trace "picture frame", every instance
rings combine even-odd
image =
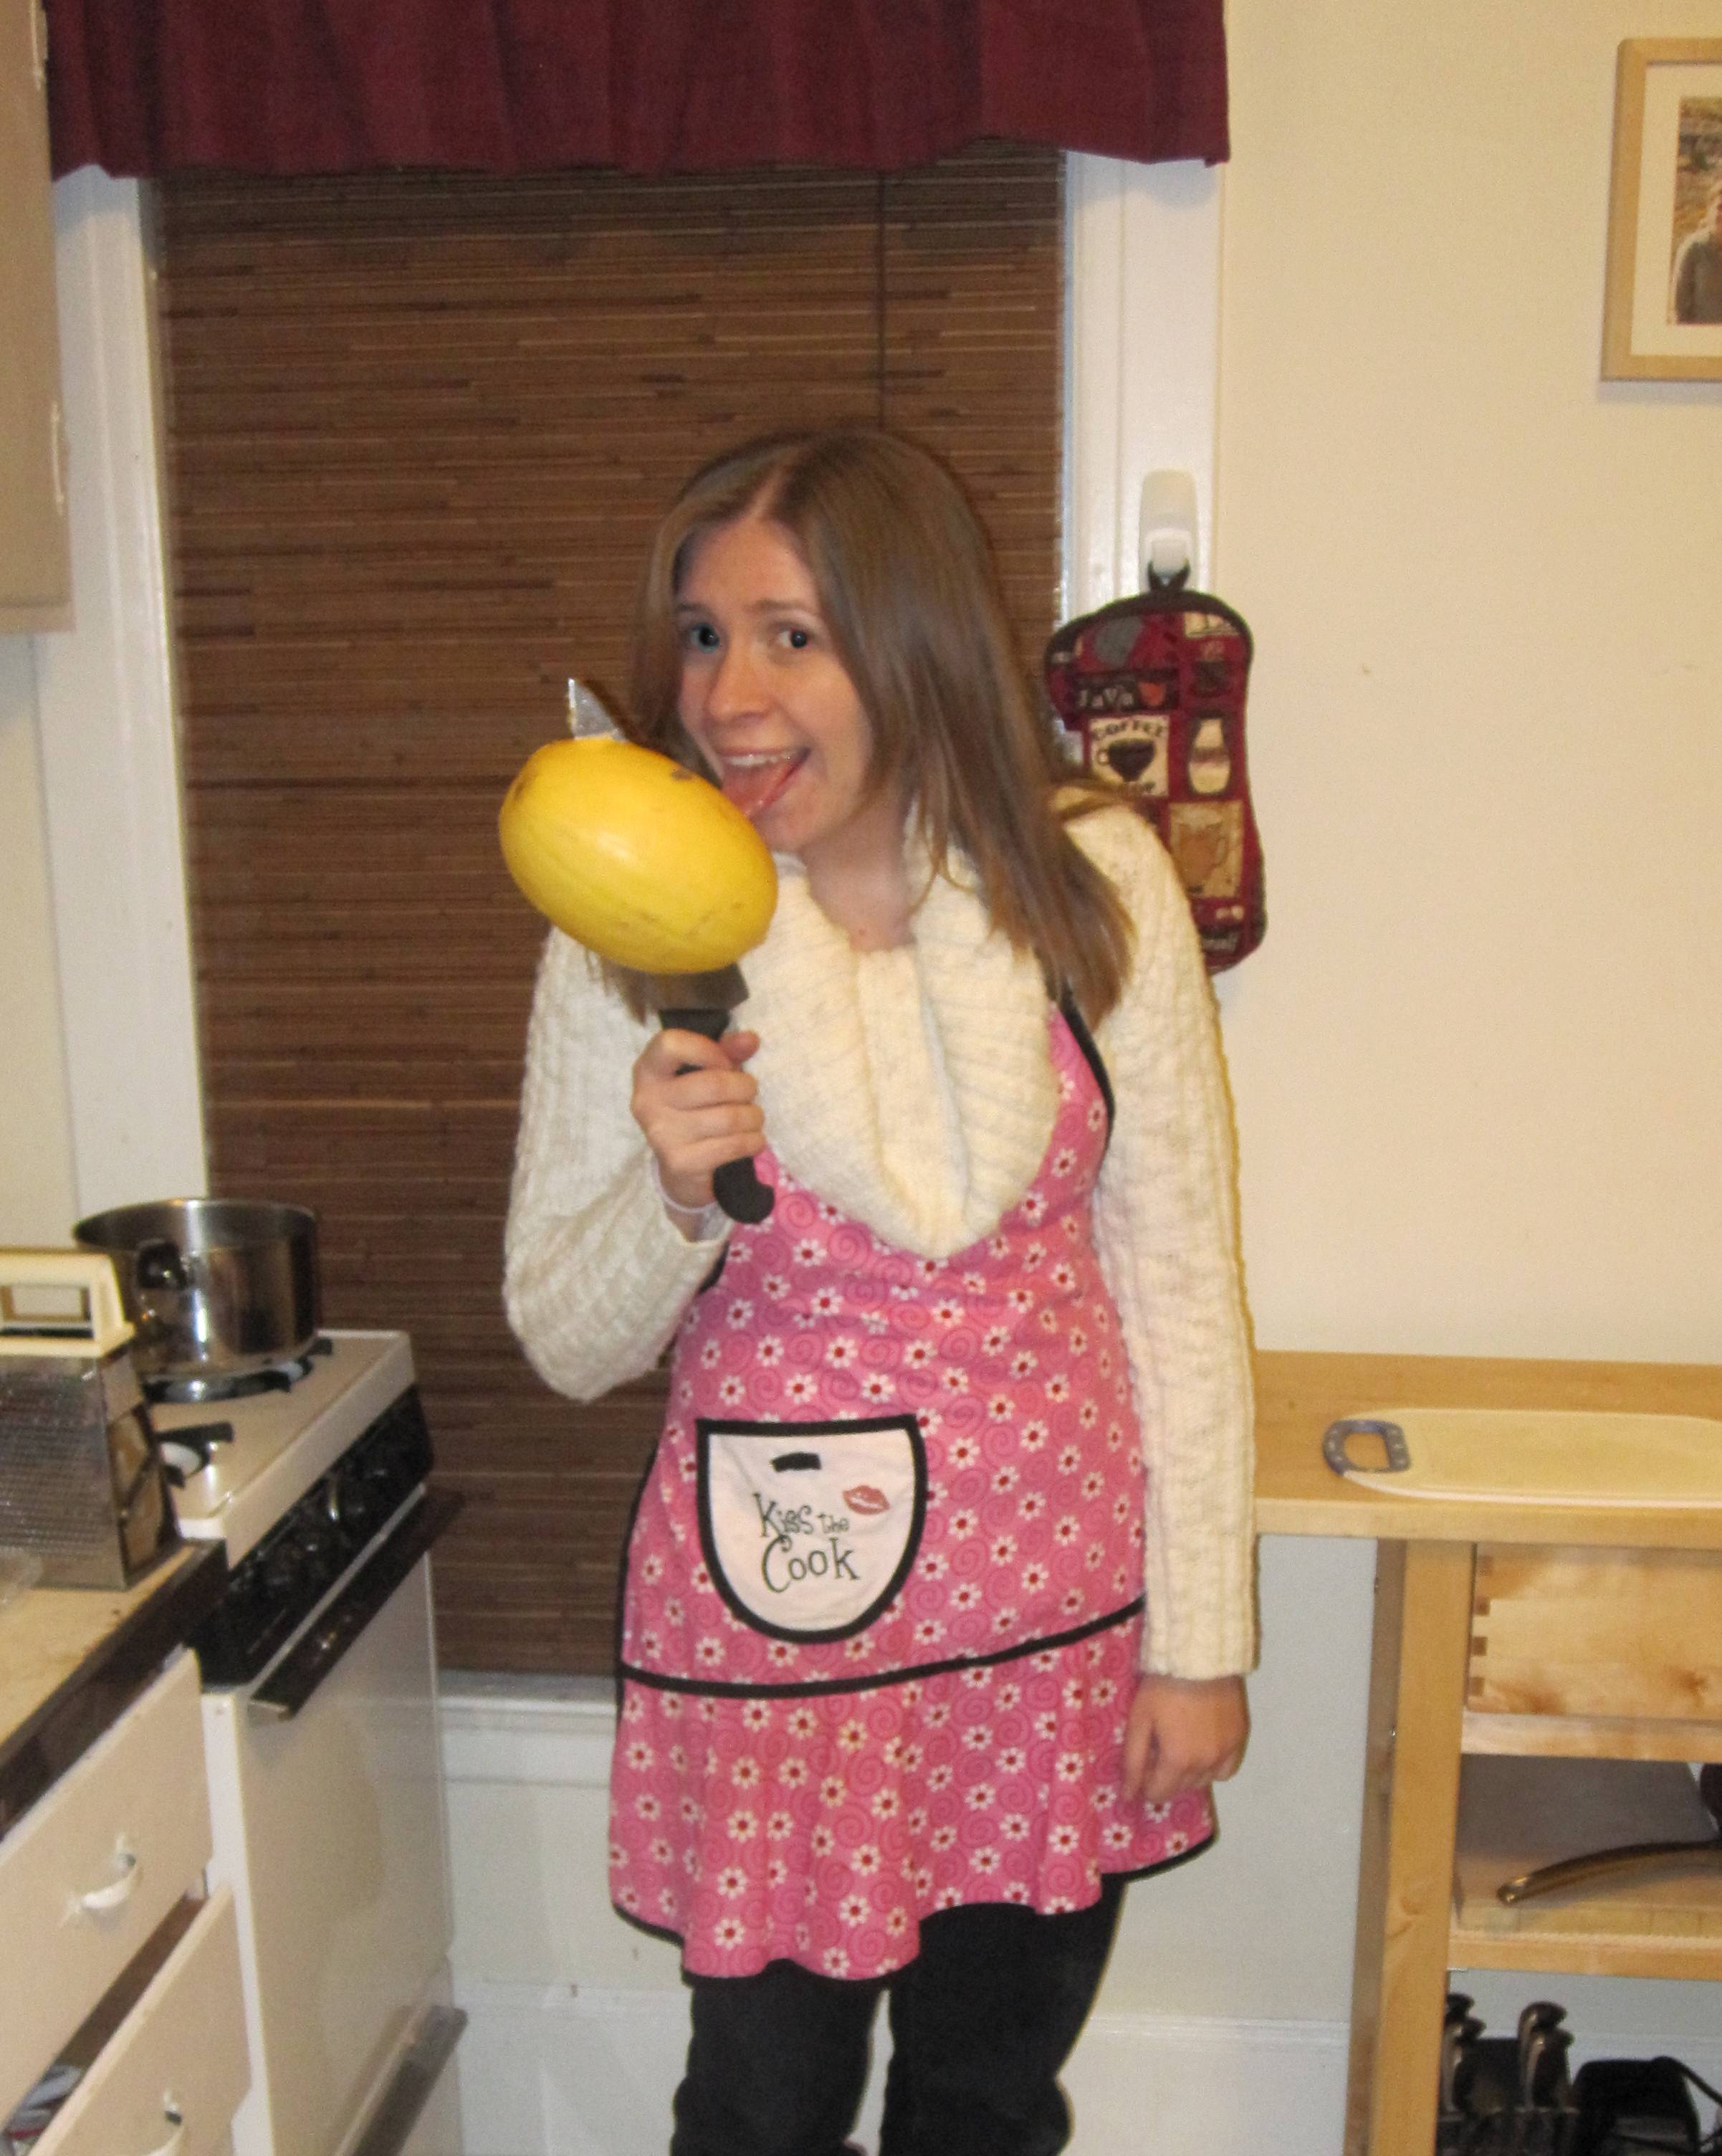
[[[1722,38],[1624,40],[1618,49],[1601,376],[1606,380],[1722,380]]]

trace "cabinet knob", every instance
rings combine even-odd
[[[172,2128],[169,2139],[147,2153],[147,2156],[174,2156],[185,2147],[187,2140],[187,2128],[182,2109],[174,2097],[169,2094],[164,2097],[163,2104],[164,2116]]]
[[[112,1860],[116,1875],[110,1884],[74,1896],[70,1913],[96,1915],[108,1912],[126,1902],[136,1892],[141,1877],[141,1866],[136,1852],[122,1840],[115,1845]]]

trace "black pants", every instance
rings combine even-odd
[[[1076,2041],[1102,1977],[1117,1923],[1123,1881],[1106,1879],[1099,1901],[1088,1910],[1045,1917],[1011,1905],[982,1905],[937,1913],[923,1924],[919,1958],[889,1979],[859,1983],[825,1978],[780,1960],[755,1976],[728,1979],[692,1977],[692,2033],[686,2076],[676,2096],[670,2156],[839,2156],[864,2096],[874,2008],[885,1991],[893,2042],[879,2156],[1054,2156],[1069,2140],[1069,2114],[1056,2078]]]

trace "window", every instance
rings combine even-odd
[[[1062,239],[1059,157],[989,144],[897,177],[795,170],[653,181],[590,172],[507,179],[406,174],[287,182],[180,177],[158,187],[172,557],[202,1065],[213,1191],[305,1203],[320,1215],[326,1323],[410,1331],[443,1481],[469,1500],[436,1564],[440,1649],[452,1666],[552,1673],[609,1667],[615,1568],[632,1498],[658,1429],[662,1389],[650,1379],[583,1409],[546,1391],[515,1348],[500,1307],[500,1245],[526,1012],[541,931],[502,870],[494,828],[503,790],[533,747],[561,732],[569,675],[617,696],[634,581],[649,532],[679,480],[700,458],[755,431],[843,418],[883,419],[944,454],[969,485],[997,546],[1028,667],[1053,624],[1058,581]]]

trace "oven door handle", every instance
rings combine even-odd
[[[431,1489],[359,1569],[345,1591],[321,1612],[303,1639],[279,1663],[246,1702],[249,1718],[263,1722],[280,1722],[295,1716],[418,1562],[463,1509],[464,1500],[454,1491]]]
[[[468,2022],[466,2011],[452,2006],[433,2005],[426,2010],[387,2090],[351,2156],[402,2156],[422,2112]]]

